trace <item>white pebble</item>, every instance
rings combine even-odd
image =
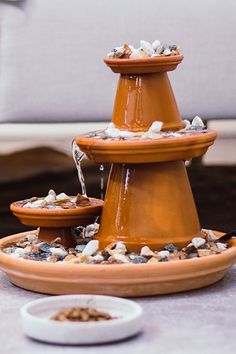
[[[50,189],[48,193],[48,195],[51,195],[55,197],[56,199],[56,192],[52,189]]]
[[[205,126],[202,120],[199,116],[196,116],[192,121],[192,126],[195,127],[200,128],[204,128]]]
[[[124,255],[117,253],[115,254],[111,257],[117,261],[119,261],[123,263],[130,263],[129,259]]]
[[[155,256],[155,253],[147,246],[143,246],[145,247],[142,247],[140,254],[142,256]]]
[[[98,250],[99,246],[99,241],[97,240],[92,240],[88,242],[88,243],[82,252],[83,255],[91,256]]]
[[[114,250],[121,250],[125,252],[126,254],[127,250],[127,249],[124,243],[122,242],[117,242],[117,243]]]
[[[16,248],[14,252],[14,253],[20,255],[18,256],[22,256],[26,253],[25,249],[21,248]]]
[[[140,43],[141,48],[150,56],[155,52],[151,44],[151,43],[148,42],[144,40],[141,40]]]
[[[30,235],[26,235],[26,237],[25,237],[27,241],[29,241],[31,243],[37,240],[37,236],[33,234],[28,234]]]
[[[119,133],[120,135],[118,136],[125,138],[131,138],[135,136],[135,133],[130,131],[128,131],[120,130]]]
[[[195,248],[199,248],[200,247],[206,243],[206,240],[204,238],[198,237],[196,237],[192,239],[192,243]]]
[[[162,257],[161,258],[161,259],[168,258],[170,254],[170,252],[166,250],[165,250],[158,252],[158,256]]]
[[[149,132],[155,133],[159,133],[161,131],[163,124],[163,122],[159,121],[154,121],[150,127],[148,131]]]
[[[136,59],[141,58],[140,51],[137,49],[133,49],[130,55],[130,59]]]
[[[94,261],[98,262],[98,263],[103,261],[104,259],[104,257],[102,255],[98,254],[94,256],[93,259]]]
[[[221,252],[225,251],[227,248],[227,247],[224,243],[218,242],[217,241],[216,245]]]
[[[48,194],[44,199],[44,200],[47,204],[51,204],[55,202],[56,201],[56,197],[51,194]]]
[[[219,238],[217,238],[212,230],[203,230],[203,231],[206,235],[208,243],[209,242],[214,242]]]
[[[120,132],[119,129],[113,128],[107,128],[104,132],[106,136],[113,138],[118,138],[120,136]]]
[[[51,247],[50,249],[49,247],[49,250],[52,254],[53,255],[65,257],[68,253],[64,249],[55,247]]]
[[[35,208],[44,206],[45,205],[45,201],[42,199],[38,199],[40,200],[37,200],[32,203],[31,204],[31,208]]]
[[[162,45],[160,41],[159,40],[155,40],[152,44],[152,47],[154,50],[155,51]]]
[[[64,193],[60,193],[60,194],[56,196],[56,200],[59,201],[69,201],[70,199],[70,197]]]
[[[168,48],[166,48],[163,52],[163,53],[165,56],[169,56],[171,54],[171,50]]]
[[[95,224],[90,224],[86,226],[84,233],[84,236],[87,237],[91,237],[91,238],[97,233],[99,229],[99,224],[97,223],[93,223]]]
[[[183,129],[179,130],[181,133],[181,131],[185,131],[189,130],[189,129],[191,126],[191,124],[189,120],[184,120],[185,126]]]

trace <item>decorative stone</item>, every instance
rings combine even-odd
[[[52,246],[51,244],[46,242],[41,242],[43,243],[38,244],[38,249],[43,252],[48,252],[51,250],[49,249],[53,247]]]
[[[86,246],[87,245],[77,245],[75,248],[76,251],[80,253],[82,253]]]
[[[154,133],[159,133],[161,131],[163,124],[163,122],[159,121],[154,121],[150,127],[148,131]]]
[[[158,255],[161,259],[168,258],[170,254],[170,252],[166,250],[158,252]]]
[[[199,237],[195,237],[192,239],[192,243],[195,248],[198,248],[202,246],[206,243],[206,240],[203,238]]]
[[[92,256],[94,254],[95,254],[99,247],[99,241],[97,240],[91,240],[85,247],[82,252],[83,255]]]
[[[196,252],[192,253],[190,253],[187,255],[187,259],[188,257],[189,259],[198,257],[198,253],[194,253]]]
[[[63,249],[59,247],[51,247],[49,250],[52,254],[53,255],[65,257],[68,253],[68,252]]]
[[[178,247],[174,246],[176,245],[171,244],[167,244],[164,248],[164,250],[169,251],[171,253],[175,251],[178,251],[179,250]]]
[[[205,126],[202,120],[199,116],[196,116],[192,121],[192,127],[204,129],[205,127]]]
[[[26,236],[25,239],[31,243],[35,242],[36,240],[37,242],[37,236],[34,234],[30,234]]]
[[[153,53],[154,54],[155,51],[152,46],[151,43],[148,42],[144,40],[140,40],[140,46],[150,57]]]
[[[150,257],[155,256],[155,253],[147,246],[143,246],[145,247],[142,247],[140,254],[141,256],[145,256]]]
[[[203,257],[208,256],[212,254],[212,251],[209,249],[199,249],[197,250],[199,257]]]
[[[137,264],[143,263],[147,263],[148,261],[149,260],[145,257],[141,256],[137,256],[132,259],[132,263]]]
[[[216,242],[216,245],[221,252],[225,251],[227,249],[227,245],[223,243],[219,242]]]
[[[61,193],[56,196],[56,201],[61,202],[70,201],[70,197],[64,193]]]
[[[161,42],[159,40],[155,40],[152,44],[152,47],[154,50],[155,51],[162,46]]]
[[[217,241],[218,238],[217,238],[212,230],[206,230],[204,229],[202,230],[206,236],[207,241],[209,242],[213,242]]]
[[[70,254],[66,256],[63,261],[66,262],[71,262],[77,259],[78,258],[74,255]]]
[[[26,253],[24,248],[16,248],[14,251],[14,253],[20,255],[18,256],[22,256]]]
[[[118,253],[116,254],[115,254],[109,258],[116,260],[114,261],[118,261],[122,263],[130,263],[130,260],[124,255]]]
[[[94,256],[93,259],[96,263],[102,263],[100,262],[104,261],[104,257],[100,254],[98,254]]]

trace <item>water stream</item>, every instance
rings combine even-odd
[[[103,201],[104,197],[104,165],[101,164],[99,167],[100,173],[101,173],[100,178],[100,197]]]
[[[75,140],[73,140],[72,145],[72,155],[77,169],[79,181],[81,186],[82,195],[87,197],[86,187],[85,183],[85,179],[82,171],[81,164],[82,159],[86,156],[85,155],[79,148]]]

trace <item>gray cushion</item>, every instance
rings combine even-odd
[[[236,86],[236,52],[233,45],[233,39],[236,35],[236,24],[235,20],[236,2],[228,0],[224,1],[204,0],[193,1],[185,0],[121,0],[117,1],[105,0],[49,0],[27,0],[16,2],[0,1],[0,121],[14,122],[29,121],[77,121],[110,119],[118,76],[105,67],[102,60],[105,54],[115,46],[126,42],[138,46],[139,39],[152,40],[156,38],[172,43],[179,43],[186,58],[175,72],[170,74],[178,103],[183,117],[191,117],[198,114],[204,118],[228,118],[236,116],[236,102],[235,98]]]

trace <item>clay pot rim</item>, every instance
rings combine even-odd
[[[219,266],[224,262],[233,258],[236,260],[236,238],[231,238],[230,246],[227,250],[220,254],[212,255],[204,257],[175,261],[165,262],[160,262],[153,264],[116,264],[106,265],[82,264],[84,265],[76,264],[69,264],[65,262],[57,263],[40,262],[34,261],[14,258],[4,253],[1,249],[7,245],[27,235],[35,232],[30,231],[6,237],[0,240],[0,268],[8,273],[12,269],[18,272],[26,271],[27,273],[31,273],[33,271],[37,271],[38,275],[44,275],[46,271],[50,272],[55,272],[55,276],[60,270],[60,276],[68,271],[75,273],[78,275],[89,276],[93,275],[94,276],[99,275],[104,276],[104,271],[109,276],[109,269],[114,274],[123,270],[127,273],[133,273],[137,266],[141,277],[145,273],[154,271],[168,271],[163,275],[167,276],[169,272],[172,276],[184,271],[186,277],[193,271],[192,267],[204,267],[208,268],[211,267],[216,271]],[[224,233],[220,232],[214,232],[220,237]]]
[[[168,56],[161,56],[146,58],[128,59],[130,58],[124,59],[115,59],[107,57],[104,58],[104,62],[109,66],[125,66],[125,67],[137,65],[137,66],[141,65],[142,66],[146,64],[147,66],[149,65],[158,64],[162,65],[166,63],[167,65],[172,64],[179,63],[184,59],[184,55],[180,54],[176,55]]]
[[[164,56],[150,58],[130,59],[114,59],[106,57],[104,60],[105,64],[115,73],[119,73],[125,75],[136,75],[149,74],[162,73],[175,70],[176,66],[184,59],[183,55],[175,55],[166,57]]]
[[[192,143],[196,142],[207,141],[210,139],[215,139],[218,133],[214,130],[210,130],[205,133],[200,133],[195,135],[179,137],[162,138],[154,140],[147,140],[149,139],[143,140],[108,140],[96,139],[80,135],[76,137],[76,141],[77,145],[86,145],[94,147],[98,149],[109,148],[126,150],[132,148],[145,148],[145,147],[149,148],[153,147],[154,148],[159,147],[157,146],[163,147],[175,145],[177,146],[182,145],[186,142],[187,143]]]
[[[36,209],[24,208],[20,206],[15,205],[20,201],[13,202],[10,206],[11,211],[15,214],[25,216],[35,216],[50,217],[59,216],[61,217],[66,216],[64,217],[73,216],[77,216],[89,214],[94,211],[98,209],[102,208],[104,203],[103,200],[95,198],[89,198],[89,199],[96,204],[82,207],[78,207],[74,209],[58,209],[54,210],[42,209]]]

